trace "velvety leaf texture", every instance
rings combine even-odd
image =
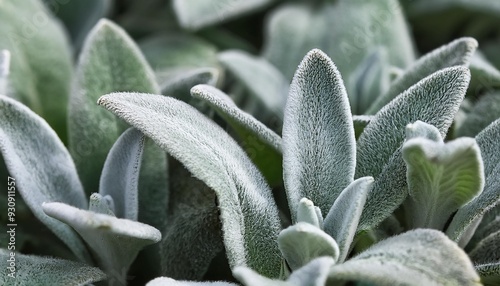
[[[26,255],[9,251],[5,249],[0,249],[0,285],[51,285],[56,286],[79,285],[85,285],[106,279],[106,274],[96,267],[92,267],[88,265],[68,260],[59,259],[30,255]],[[11,273],[9,269],[11,257],[15,259],[14,273],[13,277],[7,275]]]
[[[494,286],[499,284],[500,282],[500,263],[491,263],[487,264],[476,265],[476,271],[477,271],[481,277],[481,281],[484,285],[489,286]]]
[[[271,277],[278,277],[281,264],[276,242],[280,226],[277,209],[270,190],[262,176],[234,140],[218,126],[189,105],[174,99],[157,95],[122,93],[116,93],[101,97],[98,103],[117,115],[152,139],[162,148],[186,166],[193,175],[205,183],[216,192],[220,210],[225,244],[229,261],[231,266],[248,266],[262,274]]]
[[[199,84],[205,84],[215,86],[218,78],[219,74],[218,70],[213,68],[192,68],[194,69],[183,70],[173,75],[167,79],[160,85],[162,95],[170,96],[181,100],[188,103],[192,100],[191,94],[190,92],[191,88]]]
[[[329,282],[348,281],[354,281],[378,285],[480,285],[480,279],[466,253],[439,231],[419,229],[386,239],[344,263],[333,266],[330,271]]]
[[[4,96],[0,96],[0,150],[10,175],[14,178],[18,191],[35,216],[57,235],[75,254],[78,258],[84,261],[90,261],[90,257],[83,243],[76,233],[69,227],[45,215],[41,208],[42,202],[63,202],[81,208],[87,208],[87,202],[71,156],[55,133],[45,121],[21,103]]]
[[[318,228],[323,229],[323,218],[321,212],[318,207],[314,206],[314,203],[310,200],[306,198],[302,198],[299,203],[298,205],[297,212],[297,222],[303,222],[308,223]]]
[[[0,94],[5,95],[7,94],[7,87],[8,77],[10,69],[10,52],[7,50],[0,50]]]
[[[469,91],[473,96],[477,96],[484,92],[484,90],[491,91],[500,87],[500,71],[491,63],[485,57],[479,49],[473,56],[470,62],[471,77],[471,83],[469,87]]]
[[[497,119],[500,118],[500,92],[494,92],[482,96],[474,106],[456,132],[456,136],[459,137],[466,136],[473,137],[475,136],[490,124]]]
[[[173,279],[165,277],[159,277],[147,283],[146,286],[192,286],[190,285],[197,286],[236,286],[237,284],[225,282],[205,282],[183,281],[177,281]]]
[[[92,30],[88,36],[79,59],[77,70],[77,78],[73,88],[69,109],[70,115],[68,121],[70,150],[75,161],[81,179],[87,193],[98,192],[99,180],[103,165],[109,151],[119,136],[125,129],[124,125],[113,115],[94,104],[101,95],[118,91],[132,91],[154,93],[158,93],[159,89],[156,83],[154,75],[138,48],[124,30],[108,20],[101,20]]]
[[[475,262],[473,263],[479,264],[498,263],[500,260],[500,230],[491,234],[479,242],[477,246],[469,253],[470,258]]]
[[[367,176],[373,176],[376,180],[372,191],[369,195],[362,216],[359,229],[367,229],[382,221],[403,202],[407,194],[405,190],[406,181],[404,163],[399,149],[405,138],[405,129],[406,125],[420,120],[436,127],[443,138],[451,124],[460,104],[464,97],[470,77],[468,69],[464,67],[453,67],[439,71],[421,81],[397,97],[376,114],[374,118],[364,130],[357,142],[357,154],[356,177]]]
[[[299,67],[290,87],[290,92],[286,106],[283,130],[283,158],[284,180],[291,212],[294,220],[297,210],[297,206],[301,198],[305,197],[311,200],[326,214],[341,191],[351,183],[353,179],[356,158],[354,128],[348,100],[341,76],[332,61],[321,50],[312,50],[305,57]]]

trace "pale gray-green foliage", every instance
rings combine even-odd
[[[500,230],[500,216],[496,216],[495,218],[491,220],[486,216],[485,216],[482,222],[477,228],[472,237],[467,247],[477,245],[478,242],[483,239],[497,231]]]
[[[477,272],[480,274],[481,278],[481,282],[486,286],[492,286],[499,285],[500,281],[500,263],[496,263],[480,264],[475,266]]]
[[[63,203],[54,202],[52,203],[44,203],[42,206],[44,212],[49,216],[59,220],[67,224],[77,231],[90,247],[99,267],[107,273],[108,279],[110,285],[120,285],[124,284],[128,269],[140,250],[146,246],[160,241],[161,237],[161,233],[156,229],[148,225],[125,219],[120,219],[110,215],[101,214],[90,211],[79,209]]]
[[[460,126],[456,131],[456,136],[468,136],[472,137],[476,135],[485,128],[491,123],[500,117],[500,92],[493,92],[483,95],[477,102],[471,110],[466,116]]]
[[[160,87],[162,95],[170,96],[181,100],[188,103],[191,102],[192,99],[190,91],[192,87],[201,84],[205,84],[215,86],[217,82],[219,75],[218,69],[212,68],[195,68],[186,70],[182,70],[178,73],[172,74],[169,78],[162,82]]]
[[[327,256],[332,257],[334,261],[337,261],[339,257],[339,247],[335,240],[329,235],[316,226],[303,222],[299,222],[281,231],[278,237],[278,242],[279,248],[289,267],[294,271],[304,266],[314,259],[323,256]]]
[[[138,217],[138,188],[139,172],[140,171],[145,139],[143,134],[136,129],[130,128],[119,137],[109,152],[104,165],[99,183],[99,193],[103,196],[109,195],[114,200],[114,214],[118,217],[137,221]]]
[[[270,16],[266,31],[265,45],[263,55],[283,73],[286,78],[291,78],[296,70],[296,65],[308,51],[314,48],[321,49],[332,58],[345,79],[346,84],[352,83],[350,79],[354,71],[365,58],[377,48],[384,47],[387,51],[389,65],[404,68],[414,61],[414,50],[402,12],[398,1],[392,0],[371,1],[367,0],[341,0],[334,3],[325,2],[316,5],[302,4],[287,4],[274,11]],[[348,95],[355,95],[353,87],[347,86]],[[351,97],[351,108],[356,108],[355,98]]]
[[[275,1],[273,0],[207,0],[203,1],[193,0],[173,0],[173,6],[180,24],[184,28],[192,30],[197,30],[207,26],[224,22],[228,19],[238,16],[263,7]]]
[[[179,162],[170,160],[170,185],[168,213],[164,218],[168,223],[160,243],[161,271],[162,275],[176,279],[202,280],[210,264],[216,255],[224,250],[219,212],[216,202],[216,194],[201,181],[192,177],[191,173],[182,166]]]
[[[431,228],[442,230],[451,215],[483,191],[484,182],[483,166],[480,151],[474,138],[461,138],[445,143],[441,140],[435,141],[421,137],[408,140],[404,143],[402,150],[403,156],[406,163],[408,188],[410,198],[405,208],[408,223],[411,228]]]
[[[170,154],[185,165],[192,174],[205,183],[216,192],[221,215],[223,234],[229,262],[232,267],[246,265],[267,276],[274,277],[279,276],[280,262],[279,252],[275,243],[280,227],[277,209],[271,191],[256,168],[235,141],[218,126],[193,108],[178,100],[157,95],[130,93],[115,93],[101,97],[98,103],[117,115],[142,132]]]
[[[356,157],[355,142],[353,123],[346,91],[341,77],[333,62],[321,50],[312,50],[305,57],[299,66],[290,87],[290,93],[286,104],[283,128],[283,157],[284,181],[292,217],[294,221],[297,211],[297,206],[301,198],[305,197],[313,201],[321,209],[322,213],[327,213],[340,192],[353,181]]]
[[[483,239],[477,244],[473,250],[469,252],[469,256],[474,263],[477,264],[498,263],[500,260],[500,230],[497,231],[489,235]]]
[[[66,36],[62,26],[50,13],[39,0],[29,0],[23,1],[5,0],[0,6],[0,18],[3,22],[0,26],[0,49],[8,49],[11,53],[11,72],[9,80],[10,91],[7,95],[19,100],[45,119],[60,136],[61,140],[66,141],[66,110],[73,71],[70,50]]]
[[[145,285],[148,286],[192,286],[190,285],[197,286],[236,286],[237,284],[226,282],[205,282],[183,281],[177,281],[173,279],[166,277],[160,277],[153,280],[152,280]]]
[[[477,96],[484,90],[491,91],[496,88],[500,87],[500,71],[488,61],[482,53],[478,50],[472,57],[470,63],[470,68],[472,77],[471,82],[469,89],[473,95]]]
[[[356,180],[349,185],[339,196],[335,201],[324,221],[324,228],[325,232],[335,239],[338,244],[340,253],[339,254],[338,263],[342,263],[347,257],[356,232],[357,228],[368,194],[372,187],[374,180],[372,177],[364,177]]]
[[[367,114],[374,114],[401,93],[417,83],[424,78],[442,69],[458,65],[463,66],[468,66],[474,53],[479,45],[476,40],[472,38],[461,38],[434,50],[423,56],[414,63],[400,76],[390,85],[389,89],[374,102],[367,111]]]
[[[0,50],[0,94],[5,95],[7,94],[7,90],[8,76],[10,72],[10,60],[11,56],[9,51],[7,50]]]
[[[425,138],[435,142],[442,142],[443,138],[439,129],[434,126],[418,120],[416,122],[408,124],[405,129],[406,140],[418,138]]]
[[[427,229],[417,229],[387,239],[374,245],[365,251],[342,264],[337,264],[330,269],[328,284],[343,281],[352,281],[368,283],[372,285],[472,285],[480,285],[480,279],[466,253],[439,231]]]
[[[249,268],[243,267],[238,267],[234,269],[233,274],[243,285],[248,286],[324,286],[326,281],[329,269],[336,262],[330,257],[321,257],[313,260],[304,266],[293,272],[286,281],[274,280],[264,277]]]
[[[138,48],[122,28],[107,20],[101,20],[92,30],[87,38],[80,56],[77,68],[77,77],[73,87],[73,91],[70,99],[68,124],[69,128],[69,147],[74,159],[81,179],[87,194],[98,191],[100,173],[107,155],[111,147],[125,128],[123,124],[113,115],[94,104],[101,95],[117,91],[130,91],[158,93],[159,89],[156,83],[154,75]]]
[[[15,178],[18,191],[35,216],[57,235],[75,254],[81,261],[91,261],[85,246],[74,230],[58,221],[46,216],[41,209],[41,203],[46,202],[63,202],[81,208],[87,208],[87,203],[83,189],[78,177],[72,158],[57,135],[45,121],[28,108],[19,102],[4,96],[0,96],[0,149],[10,175]]]
[[[114,205],[114,201],[112,197],[108,195],[104,196],[98,193],[94,193],[90,196],[89,203],[89,211],[91,211],[97,213],[104,214],[112,216],[115,216],[114,211],[115,210]]]
[[[283,117],[283,111],[287,97],[289,82],[278,69],[263,58],[253,56],[241,51],[234,50],[220,53],[218,56],[219,61],[233,74],[237,77],[240,82],[272,112],[281,118]]]
[[[486,213],[498,204],[500,200],[500,144],[498,144],[498,138],[500,138],[500,119],[498,119],[476,136],[476,140],[479,146],[483,160],[485,181],[483,192],[473,200],[458,210],[446,231],[447,235],[455,241],[459,241],[469,226],[481,218]]]
[[[420,120],[437,127],[443,137],[450,126],[462,100],[466,92],[470,76],[468,69],[464,67],[459,66],[441,70],[424,79],[400,95],[379,111],[364,130],[357,142],[357,154],[356,177],[367,176],[373,176],[376,180],[372,191],[369,195],[361,219],[359,229],[367,229],[379,223],[397,208],[403,201],[407,195],[406,188],[406,173],[400,149],[405,137],[405,128],[407,124]]]
[[[106,274],[98,268],[74,261],[29,255],[25,255],[15,252],[15,279],[6,275],[10,273],[7,269],[10,265],[8,261],[11,252],[5,249],[0,249],[0,284],[5,286],[10,285],[23,285],[40,286],[49,285],[56,286],[79,285],[85,285],[106,279]]]
[[[297,222],[301,222],[308,223],[323,230],[323,217],[320,209],[310,200],[306,198],[302,198],[299,202],[297,209]]]
[[[446,9],[455,8],[463,8],[468,10],[472,10],[490,13],[500,13],[500,3],[495,0],[480,0],[476,1],[464,0],[439,0],[437,1],[425,0],[423,1],[411,2],[411,7],[410,11],[415,14],[423,14],[428,13],[432,11],[438,11]]]

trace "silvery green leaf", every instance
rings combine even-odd
[[[440,70],[454,66],[468,66],[474,52],[476,51],[478,44],[476,40],[472,38],[461,38],[432,51],[419,59],[391,84],[388,91],[370,106],[366,114],[374,114],[387,104],[397,96],[426,77]]]
[[[372,115],[354,115],[352,116],[353,120],[353,125],[355,132],[356,140],[360,136],[364,129],[375,117]]]
[[[214,25],[226,21],[231,18],[241,15],[263,7],[275,1],[272,0],[208,0],[204,1],[192,0],[173,0],[173,6],[180,24],[184,28],[192,30],[198,30],[207,26]]]
[[[354,129],[349,103],[342,79],[337,69],[329,57],[319,50],[312,50],[305,57],[299,66],[290,87],[290,92],[285,110],[283,129],[283,158],[284,180],[291,212],[294,222],[297,211],[297,206],[301,198],[306,197],[316,203],[323,213],[327,213],[333,203],[343,189],[352,182],[354,173],[356,153]]]
[[[323,219],[321,211],[318,207],[314,206],[314,203],[310,200],[306,198],[302,198],[299,202],[297,210],[297,222],[301,222],[308,223],[318,228],[323,229]]]
[[[328,282],[333,283],[341,281],[356,281],[370,284],[383,285],[480,285],[480,279],[466,253],[439,231],[427,229],[418,229],[401,234],[382,241],[344,263],[333,266],[330,271]]]
[[[474,138],[460,138],[446,143],[438,142],[423,138],[414,138],[405,142],[402,149],[402,153],[407,167],[407,177],[409,193],[408,203],[405,208],[410,228],[433,228],[441,231],[451,215],[461,207],[482,192],[484,184],[484,178],[482,160],[479,148]]]
[[[152,280],[145,285],[148,286],[200,286],[236,286],[237,284],[226,282],[206,282],[184,281],[177,281],[173,279],[166,277],[160,277]]]
[[[323,256],[327,256],[332,257],[334,261],[337,261],[339,257],[339,248],[335,240],[330,236],[319,228],[308,223],[303,222],[299,222],[281,231],[278,237],[278,242],[279,248],[283,256],[292,270],[296,270],[305,265],[314,259]]]
[[[494,220],[488,221],[488,216],[485,216],[481,223],[477,228],[472,237],[467,247],[477,245],[478,242],[490,235],[500,230],[500,216],[495,216]]]
[[[172,98],[154,95],[131,93],[116,93],[101,97],[98,103],[117,115],[142,132],[175,158],[185,165],[187,169],[216,192],[220,208],[224,239],[230,266],[248,266],[262,274],[271,277],[278,276],[281,263],[277,247],[275,243],[280,227],[277,208],[269,188],[261,175],[243,151],[230,136],[214,123],[190,106]]]
[[[500,87],[500,71],[491,63],[485,57],[480,51],[476,51],[472,57],[470,62],[471,78],[471,83],[469,89],[473,96],[478,96],[483,90],[487,90],[491,91],[492,89]]]
[[[160,241],[161,237],[161,233],[156,229],[148,225],[125,219],[120,219],[110,215],[100,214],[85,210],[79,209],[63,203],[53,202],[55,203],[44,203],[42,206],[44,212],[49,216],[59,220],[67,224],[76,230],[89,246],[97,260],[98,265],[106,272],[111,285],[120,284],[125,284],[125,280],[128,269],[140,250],[146,246]]]
[[[95,104],[99,96],[116,91],[132,91],[154,93],[158,93],[158,87],[153,73],[140,51],[133,41],[122,28],[111,22],[103,19],[92,29],[85,42],[77,68],[77,77],[70,100],[69,111],[70,115],[68,120],[69,128],[69,146],[77,167],[82,182],[87,193],[97,192],[101,171],[108,153],[114,143],[125,128],[124,124],[111,114]]]
[[[357,229],[358,223],[362,213],[366,200],[368,194],[372,187],[374,180],[372,177],[364,177],[356,180],[349,185],[339,196],[334,203],[324,221],[324,228],[325,232],[335,239],[338,244],[340,252],[338,260],[338,263],[342,263],[346,258],[348,254]]]
[[[137,221],[138,215],[138,189],[139,171],[141,167],[141,163],[144,147],[144,143],[145,139],[143,134],[136,129],[130,128],[121,135],[112,147],[105,161],[99,184],[99,193],[103,196],[110,196],[114,202],[114,214],[118,217]]]
[[[7,89],[8,77],[10,70],[10,60],[11,56],[9,51],[7,50],[0,50],[0,94],[5,95],[7,94]]]
[[[489,235],[483,239],[475,246],[473,250],[469,252],[469,256],[475,264],[481,264],[496,263],[500,261],[500,230],[497,231]]]
[[[0,249],[0,285],[51,285],[55,286],[78,285],[86,285],[90,283],[97,282],[106,279],[106,274],[96,267],[92,267],[86,264],[68,260],[30,255],[25,255],[20,253],[8,251],[7,249]],[[13,258],[15,261],[13,267],[8,260]],[[10,266],[14,270],[12,273]]]
[[[330,267],[336,262],[330,257],[321,257],[313,260],[304,266],[294,271],[286,281],[275,280],[264,277],[260,275],[251,269],[246,267],[238,267],[234,269],[233,274],[236,278],[246,286],[321,286],[325,285],[326,280]]]
[[[496,262],[498,263],[493,263],[477,265],[475,266],[476,270],[479,274],[481,277],[481,282],[486,286],[494,286],[499,284],[500,282],[500,263]]]
[[[11,67],[9,79],[9,91],[7,95],[20,101],[46,120],[64,142],[67,138],[67,128],[66,124],[68,99],[73,71],[71,52],[65,32],[59,22],[44,6],[40,0],[27,0],[20,3],[13,1],[2,1],[0,8],[0,18],[3,22],[0,26],[0,49],[8,49],[11,54]]]
[[[494,92],[481,96],[470,112],[466,116],[459,128],[457,129],[456,134],[457,137],[462,136],[467,136],[472,137],[476,135],[485,128],[491,123],[500,117],[500,92]]]
[[[10,175],[14,178],[18,191],[37,219],[41,221],[61,239],[75,254],[81,261],[90,261],[90,256],[84,244],[75,232],[69,227],[45,215],[41,208],[42,203],[58,201],[82,208],[87,208],[87,202],[71,156],[55,133],[45,121],[22,104],[5,96],[0,96],[0,150]]]
[[[500,119],[498,119],[476,136],[476,141],[479,146],[483,160],[485,181],[483,192],[473,200],[458,210],[445,233],[453,240],[459,241],[469,226],[478,220],[488,211],[497,205],[500,200],[500,172],[500,144],[498,144],[498,138],[500,138]]]
[[[436,127],[443,137],[450,126],[462,100],[466,92],[470,76],[467,68],[459,66],[445,69],[426,78],[400,95],[379,111],[365,129],[357,141],[357,154],[356,177],[371,175],[376,179],[374,186],[368,197],[358,230],[368,229],[380,222],[390,214],[403,202],[407,195],[406,188],[406,173],[403,160],[399,149],[405,138],[405,128],[407,124],[420,120]]]
[[[407,141],[411,139],[418,138],[424,138],[430,140],[434,142],[443,142],[443,138],[439,129],[434,126],[418,120],[416,122],[408,124],[406,127],[406,133],[405,131]]]
[[[283,111],[288,91],[289,82],[278,69],[277,69],[264,58],[255,57],[249,54],[235,50],[222,52],[217,56],[224,67],[237,77],[240,82],[272,112],[281,118],[283,117]]]
[[[97,213],[104,214],[112,216],[115,216],[114,209],[115,209],[114,205],[114,201],[111,196],[108,195],[104,196],[98,193],[94,193],[90,196],[89,205],[89,211],[91,211]]]
[[[190,92],[191,88],[199,84],[205,84],[215,86],[219,75],[219,71],[214,68],[192,68],[194,69],[183,70],[178,73],[172,74],[165,81],[161,83],[161,93],[164,95],[173,97],[181,100],[188,103],[192,100],[191,94]]]

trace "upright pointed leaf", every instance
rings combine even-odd
[[[93,267],[86,264],[67,260],[23,254],[9,251],[5,249],[0,249],[0,285],[52,285],[56,286],[77,285],[85,285],[106,279],[106,274],[96,267]],[[14,264],[10,263],[9,259],[14,259]]]
[[[456,133],[456,137],[465,136],[474,137],[490,124],[497,119],[500,118],[500,92],[493,92],[482,96],[474,106],[471,111],[467,114],[465,119],[457,130]]]
[[[460,104],[464,97],[470,77],[468,69],[463,67],[451,67],[438,72],[426,78],[403,93],[377,113],[375,117],[364,130],[357,142],[357,154],[356,177],[367,176],[373,176],[376,180],[372,191],[369,195],[361,219],[359,229],[368,229],[380,222],[399,206],[406,197],[406,179],[404,163],[401,154],[400,148],[405,138],[405,125],[420,120],[436,127],[443,138],[451,124]]]
[[[278,276],[281,263],[276,243],[275,243],[280,227],[277,209],[268,186],[258,171],[238,145],[219,127],[190,106],[175,99],[155,95],[124,93],[117,93],[101,97],[98,103],[117,115],[142,132],[170,154],[185,165],[194,176],[203,181],[216,192],[220,208],[224,239],[231,267],[248,265],[260,273],[272,277]]]
[[[329,282],[350,281],[361,282],[378,285],[480,285],[480,279],[466,253],[439,231],[419,229],[395,236],[381,242],[342,264],[335,265],[331,269],[329,276]]]
[[[45,121],[21,103],[4,96],[0,96],[0,149],[9,173],[15,180],[17,189],[35,216],[57,235],[75,254],[81,260],[90,261],[90,257],[84,244],[75,232],[69,227],[45,215],[41,208],[42,202],[63,202],[81,208],[87,208],[87,202],[71,156],[55,133]]]
[[[125,128],[123,124],[113,115],[98,107],[95,103],[101,95],[117,91],[132,91],[152,93],[158,93],[158,89],[153,72],[132,39],[117,25],[107,20],[101,20],[93,29],[88,36],[79,59],[76,82],[74,86],[69,108],[70,114],[68,121],[70,131],[69,136],[70,150],[75,160],[80,177],[87,193],[97,192],[101,171],[108,153],[114,143]]]
[[[10,70],[10,52],[7,50],[0,50],[0,94],[5,95],[7,94],[7,87],[8,77]]]
[[[332,61],[322,51],[314,50],[307,54],[298,69],[290,88],[290,92],[285,111],[283,130],[283,158],[284,180],[291,212],[294,220],[297,210],[297,206],[301,198],[305,197],[316,203],[323,213],[327,213],[331,206],[342,190],[352,182],[353,178],[356,158],[354,129],[348,100],[341,76]]]
[[[417,61],[392,83],[388,91],[370,106],[367,112],[369,114],[374,114],[396,97],[398,95],[428,76],[442,69],[454,66],[468,66],[474,52],[476,51],[478,44],[476,40],[472,38],[461,38],[432,51],[422,57]]]

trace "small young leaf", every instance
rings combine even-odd
[[[323,229],[323,218],[320,210],[316,207],[312,201],[306,198],[302,198],[299,203],[298,205],[297,214],[297,222],[301,222],[308,223],[312,225],[321,229]]]
[[[119,283],[125,284],[125,278],[128,269],[140,250],[146,246],[160,241],[161,237],[161,233],[156,229],[148,225],[125,219],[119,219],[113,216],[96,213],[76,208],[63,203],[53,202],[55,203],[44,203],[42,206],[43,210],[47,215],[63,222],[74,228],[87,243],[93,251],[99,265],[107,274],[109,279]]]
[[[346,258],[349,252],[351,244],[354,238],[358,224],[360,218],[366,201],[367,196],[372,187],[374,181],[372,177],[364,177],[356,180],[349,185],[339,196],[334,203],[324,221],[324,228],[325,232],[335,239],[339,246],[340,252],[338,260],[338,263],[342,263]]]
[[[408,68],[406,72],[395,80],[391,85],[388,91],[374,102],[366,112],[368,114],[374,114],[387,104],[397,96],[417,83],[424,78],[440,70],[454,66],[468,66],[474,52],[476,51],[478,44],[476,40],[472,38],[460,38],[425,55]]]
[[[467,136],[472,137],[477,135],[481,131],[494,121],[500,117],[500,92],[493,92],[482,96],[467,115],[465,119],[457,130],[456,133],[456,137]]]
[[[89,211],[91,211],[97,213],[104,214],[112,216],[115,216],[114,209],[114,200],[109,195],[105,196],[100,195],[102,194],[97,193],[93,193],[90,197],[89,204]]]
[[[480,285],[480,279],[467,255],[458,246],[439,231],[424,229],[419,229],[386,239],[344,263],[333,266],[330,271],[328,282],[333,283],[341,281],[357,281],[370,284],[383,285]]]
[[[331,60],[322,52],[318,50],[312,50],[305,57],[298,69],[290,88],[290,94],[286,105],[283,129],[283,158],[284,180],[293,221],[295,222],[298,204],[301,198],[306,197],[316,203],[323,213],[327,213],[331,206],[342,190],[353,181],[356,157],[354,128],[347,95],[340,74]]]
[[[153,280],[152,280],[145,285],[148,286],[237,286],[237,284],[226,282],[205,282],[183,281],[177,281],[173,279],[166,277],[160,277]]]
[[[98,103],[117,115],[149,137],[163,149],[185,165],[187,169],[216,192],[220,208],[224,240],[231,267],[247,265],[262,274],[271,277],[278,277],[281,264],[279,252],[275,243],[280,227],[277,208],[270,190],[262,176],[234,140],[218,126],[189,105],[175,99],[156,95],[124,93],[116,93],[101,97]]]
[[[75,232],[69,227],[45,215],[41,208],[41,203],[58,201],[82,208],[87,208],[87,202],[71,156],[55,133],[45,121],[21,103],[7,97],[0,95],[0,150],[8,170],[19,192],[35,216],[57,235],[75,254],[81,261],[90,261],[90,256],[84,244]]]
[[[234,50],[236,51],[228,51],[220,53],[218,57],[223,66],[224,66],[239,79],[239,81],[249,89],[253,95],[259,99],[268,109],[281,118],[283,117],[283,111],[288,91],[289,83],[279,70],[278,70],[265,59],[254,57],[246,53]]]
[[[23,254],[9,251],[5,249],[0,249],[0,285],[51,285],[55,286],[78,285],[85,285],[106,279],[106,274],[96,267],[92,267],[85,264],[67,260]],[[9,259],[13,259],[14,263],[9,262]]]
[[[495,263],[500,261],[500,230],[489,235],[479,242],[473,250],[468,255],[475,264],[482,264]]]
[[[451,215],[462,206],[470,201],[483,190],[484,182],[483,166],[479,147],[473,138],[460,138],[445,144],[441,142],[436,142],[423,138],[414,138],[405,142],[402,149],[403,157],[407,166],[407,178],[410,198],[406,207],[407,219],[411,228],[432,228],[442,230]]]
[[[10,70],[10,52],[7,50],[0,50],[0,94],[5,95],[7,94],[7,87],[8,77]]]
[[[99,193],[103,196],[110,196],[114,202],[114,214],[118,217],[137,221],[138,215],[138,189],[139,171],[141,167],[141,163],[144,146],[144,135],[136,129],[130,128],[121,135],[111,149],[105,161],[99,185]]]

